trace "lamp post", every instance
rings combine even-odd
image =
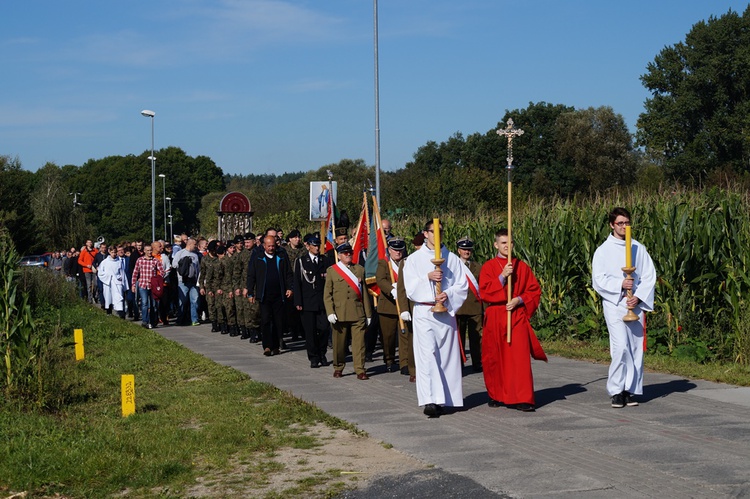
[[[144,110],[140,112],[143,116],[151,119],[151,156],[148,157],[151,161],[152,193],[152,241],[155,241],[155,168],[154,145],[154,122],[155,112],[150,110]]]
[[[170,238],[167,242],[170,244],[173,244],[173,240],[172,221],[172,215],[171,204],[172,198],[170,197],[165,197],[165,201],[169,201],[169,212],[168,219],[169,217],[170,234]]]
[[[164,222],[164,236],[165,242],[167,239],[167,227],[166,204],[166,198],[165,181],[166,175],[164,174],[159,174],[159,177],[162,178],[163,182],[163,200]]]

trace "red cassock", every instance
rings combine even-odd
[[[527,403],[535,405],[531,358],[547,361],[546,356],[530,324],[529,320],[539,305],[541,290],[539,284],[529,266],[522,261],[514,260],[514,270],[512,276],[512,297],[520,296],[524,303],[512,311],[512,321],[511,344],[507,343],[507,285],[501,283],[499,277],[507,263],[507,258],[496,257],[484,264],[481,270],[479,283],[481,299],[486,305],[482,343],[482,361],[485,383],[489,397],[506,405]]]

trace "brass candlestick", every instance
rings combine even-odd
[[[634,307],[627,306],[628,311],[622,320],[625,322],[638,321],[639,317],[633,311]],[[626,275],[626,279],[633,281],[632,274],[636,269],[636,267],[623,267],[622,270]],[[627,295],[628,299],[633,297],[632,289],[627,290]]]
[[[443,312],[447,312],[447,308],[441,303],[436,303],[430,310],[435,313]],[[431,259],[431,263],[435,264],[435,270],[440,270],[440,266],[446,261],[442,257],[437,259]],[[442,282],[435,282],[435,292],[436,296],[442,293]]]

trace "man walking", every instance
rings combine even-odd
[[[525,262],[518,260],[508,261],[512,243],[509,239],[507,229],[500,229],[495,235],[494,247],[497,251],[497,256],[482,266],[479,282],[481,298],[486,305],[482,355],[482,361],[485,384],[490,398],[489,407],[498,407],[503,405],[526,412],[533,412],[535,408],[533,378],[530,358],[547,360],[529,321],[539,304],[541,289],[531,269]],[[507,335],[508,311],[511,315],[511,337],[509,343]],[[510,300],[507,293],[509,277],[512,285]]]
[[[197,241],[188,237],[185,248],[177,252],[173,257],[172,267],[177,270],[180,307],[178,313],[178,324],[183,325],[191,325],[196,326],[200,325],[198,314],[198,303],[199,291],[197,285],[200,268],[198,255],[196,251]]]
[[[333,354],[334,378],[341,378],[345,367],[346,349],[346,338],[349,333],[352,339],[352,358],[357,379],[362,380],[369,380],[365,367],[365,335],[366,327],[370,324],[372,313],[370,301],[366,295],[364,268],[361,266],[352,264],[353,250],[350,244],[346,243],[337,246],[339,261],[328,268],[324,291],[324,301],[327,317],[333,328]]]
[[[316,236],[308,235],[306,238],[307,252],[298,257],[294,266],[294,304],[301,317],[301,321],[304,332],[308,358],[311,368],[317,368],[328,364],[326,357],[327,341],[329,329],[324,302],[324,287],[326,275],[326,268],[320,250],[321,240]]]
[[[269,356],[280,353],[280,332],[284,331],[285,324],[284,309],[284,302],[292,297],[293,279],[286,254],[276,250],[276,237],[268,235],[263,239],[263,251],[258,254],[250,261],[248,270],[247,281],[248,299],[251,303],[260,302],[262,336],[264,355]]]
[[[435,243],[433,219],[425,224],[423,232],[425,239],[424,245],[407,258],[403,268],[403,278],[407,296],[413,303],[413,343],[416,368],[416,385],[419,406],[424,406],[424,413],[430,417],[438,417],[443,411],[441,406],[463,407],[461,359],[455,313],[465,301],[468,292],[468,281],[465,274],[465,267],[457,256],[442,245],[439,251],[444,263],[437,269],[431,260],[435,258]],[[440,303],[447,308],[447,312],[433,312],[431,308]],[[435,283],[441,283],[441,292],[436,294]]]
[[[633,396],[643,394],[643,326],[644,312],[653,310],[654,293],[656,274],[652,260],[644,246],[636,240],[632,240],[632,263],[636,269],[630,278],[623,271],[626,261],[626,236],[630,229],[631,219],[630,213],[625,208],[617,207],[609,213],[609,224],[612,232],[604,243],[595,252],[592,265],[592,285],[603,300],[603,310],[609,333],[611,361],[608,374],[607,389],[613,408],[639,405]],[[639,320],[625,322],[623,318],[631,307]]]

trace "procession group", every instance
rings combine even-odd
[[[440,243],[441,224],[431,219],[411,241],[416,250],[407,255],[406,241],[392,234],[389,220],[381,221],[387,256],[379,260],[374,283],[365,279],[365,270],[355,260],[347,227],[337,227],[329,251],[317,233],[304,235],[293,229],[285,239],[281,231],[270,227],[261,235],[246,233],[224,242],[183,236],[171,247],[162,241],[94,247],[90,240],[61,267],[70,280],[78,269],[83,296],[124,318],[127,314],[148,328],[169,324],[172,316],[179,325],[200,325],[202,316],[212,324],[211,331],[260,343],[266,357],[277,355],[286,347],[284,337],[290,334],[292,342],[303,337],[311,369],[332,365],[334,378],[342,378],[350,355],[357,380],[369,380],[367,366],[379,341],[382,348],[382,360],[388,372],[400,372],[416,384],[418,403],[428,417],[440,417],[444,407],[463,407],[462,372],[466,364],[467,339],[472,371],[483,374],[491,407],[506,407],[528,412],[536,410],[531,359],[548,360],[529,322],[540,302],[541,288],[530,266],[512,255],[512,243],[505,228],[494,233],[495,257],[482,264],[474,260],[474,242],[466,236],[455,243],[455,253]],[[644,246],[630,237],[631,214],[624,208],[614,208],[608,217],[611,233],[596,251],[592,264],[592,286],[601,298],[610,341],[611,362],[606,386],[613,408],[639,405],[636,396],[643,394],[643,313],[652,310],[656,277],[653,263]],[[623,319],[632,310],[637,320]]]

